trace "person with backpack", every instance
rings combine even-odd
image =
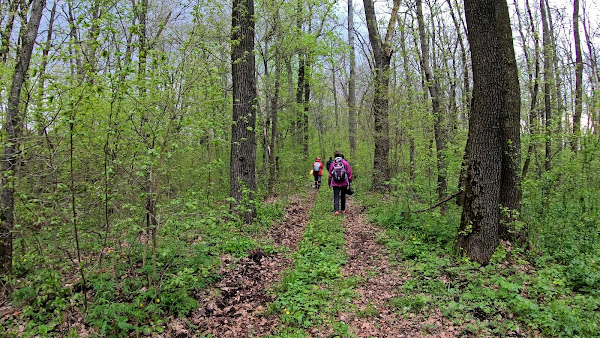
[[[327,160],[326,167],[324,168],[326,168],[328,172],[330,168],[333,161],[332,157],[330,155],[328,162]]]
[[[315,183],[314,184],[315,189],[319,189],[321,184],[321,180],[323,173],[323,165],[320,158],[318,156],[315,161],[313,163],[313,174]]]
[[[346,214],[346,196],[348,187],[351,185],[352,179],[352,172],[349,164],[342,156],[340,152],[335,152],[334,156],[335,158],[329,168],[329,174],[328,181],[329,187],[333,189],[334,215],[338,215],[341,209],[342,214]]]

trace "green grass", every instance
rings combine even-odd
[[[271,313],[280,313],[283,326],[277,330],[277,336],[288,336],[291,331],[302,334],[303,329],[324,324],[332,325],[338,334],[342,334],[348,330],[347,326],[336,322],[335,315],[351,306],[351,300],[355,295],[356,278],[343,278],[341,268],[347,259],[344,249],[344,234],[341,225],[344,218],[340,216],[334,217],[331,212],[331,192],[323,189],[319,193],[313,210],[298,250],[293,256],[294,262],[293,268],[285,272],[282,281],[275,286],[272,291],[278,297],[270,306]]]

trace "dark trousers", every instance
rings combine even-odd
[[[339,187],[333,186],[333,193],[334,207],[334,211],[339,211],[340,209],[340,196],[341,198],[341,211],[344,211],[346,208],[346,197],[347,187]]]
[[[321,179],[322,175],[314,174],[313,177],[314,175],[315,183],[315,188],[319,188],[321,184]]]

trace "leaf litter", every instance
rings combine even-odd
[[[268,293],[269,288],[280,279],[284,270],[292,266],[293,262],[289,253],[296,250],[301,239],[316,197],[316,191],[309,196],[308,200],[295,197],[286,209],[284,220],[272,226],[267,235],[280,250],[275,253],[265,252],[262,248],[257,248],[249,252],[247,257],[236,259],[230,255],[223,255],[220,270],[221,280],[212,290],[206,291],[200,298],[200,303],[205,305],[193,313],[187,324],[179,319],[172,321],[169,326],[171,336],[187,337],[191,332],[218,337],[240,337],[263,336],[273,333],[281,324],[278,314],[269,313],[267,309],[268,304],[275,300],[274,296]]]

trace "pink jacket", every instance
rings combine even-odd
[[[344,180],[340,182],[335,181],[332,176],[333,168],[335,163],[335,159],[328,170],[329,174],[328,181],[329,186],[338,187],[345,187],[349,186],[352,181],[352,173],[351,168],[348,162],[344,159],[342,159],[347,175],[347,180]]]

